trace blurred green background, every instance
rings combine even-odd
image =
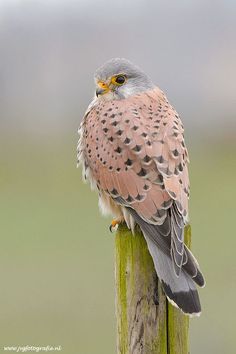
[[[191,162],[190,168],[191,188],[190,213],[192,229],[192,246],[207,280],[207,288],[200,290],[203,312],[201,318],[191,320],[191,353],[235,354],[234,338],[236,325],[234,306],[236,291],[235,231],[234,226],[236,190],[235,185],[236,166],[235,159],[236,146],[235,111],[235,80],[233,76],[236,54],[234,35],[236,27],[233,17],[236,7],[233,1],[215,2],[213,10],[210,1],[172,3],[149,1],[149,8],[144,1],[121,2],[111,5],[105,0],[99,4],[94,1],[0,1],[0,44],[1,52],[0,75],[0,220],[1,245],[0,250],[0,354],[6,345],[62,345],[64,354],[115,354],[114,236],[108,230],[110,220],[100,217],[96,193],[91,193],[89,186],[81,183],[81,171],[76,168],[77,126],[93,94],[93,71],[108,58],[115,56],[125,56],[139,64],[168,95],[170,100],[183,117]],[[151,31],[148,23],[156,23]]]

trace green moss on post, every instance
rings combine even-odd
[[[157,278],[152,259],[147,248],[146,242],[138,227],[134,236],[124,224],[120,225],[116,234],[116,304],[117,326],[117,350],[119,354],[188,354],[188,317],[168,303],[159,283]],[[185,234],[190,243],[190,226]]]

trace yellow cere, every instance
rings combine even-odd
[[[101,87],[103,89],[108,90],[109,89],[108,85],[104,82],[102,81],[98,81],[97,83],[99,87]]]

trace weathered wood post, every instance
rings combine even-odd
[[[116,265],[115,269],[116,277],[116,304],[117,326],[117,350],[118,354],[189,354],[189,348],[188,337],[189,321],[188,316],[184,315],[181,311],[169,304],[162,290],[155,271],[152,259],[147,248],[146,242],[140,230],[137,228],[134,236],[123,223],[121,224],[116,233]],[[185,243],[190,246],[191,231],[190,226],[185,227]]]

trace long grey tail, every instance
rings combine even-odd
[[[179,272],[176,274],[175,266],[173,264],[172,248],[173,228],[170,227],[172,217],[170,212],[167,218],[169,218],[161,225],[156,225],[150,224],[143,220],[133,209],[129,208],[129,211],[132,216],[141,229],[147,242],[148,248],[153,259],[154,264],[158,277],[162,284],[165,293],[169,301],[174,305],[181,309],[185,313],[191,315],[199,315],[201,312],[201,307],[196,284],[202,288],[205,284],[203,276],[199,269],[198,263],[186,245],[183,245],[184,249],[181,265]],[[182,235],[185,228],[182,228]]]

